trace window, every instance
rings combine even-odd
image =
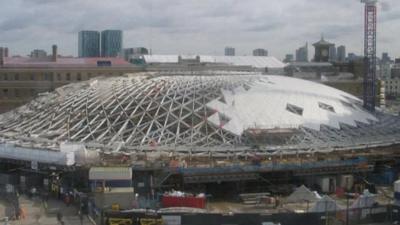
[[[8,80],[8,74],[4,74],[3,78],[4,77],[3,79],[5,80]]]
[[[14,80],[19,80],[19,74],[18,73],[14,75]]]
[[[288,103],[286,107],[286,110],[297,115],[298,115],[302,116],[303,114],[303,108],[302,108],[298,106],[293,105]]]
[[[323,103],[320,102],[318,103],[319,107],[320,108],[331,112],[335,112],[334,107],[330,105]]]
[[[57,73],[57,80],[61,80],[61,74],[59,73]]]
[[[20,97],[20,90],[18,89],[14,89],[15,98],[16,97]]]
[[[35,78],[34,74],[30,74],[30,80],[33,80],[31,81],[35,80]]]
[[[8,95],[8,89],[3,89],[3,95],[7,97]]]
[[[82,79],[81,73],[78,73],[77,76],[77,80],[79,81],[83,80]]]
[[[71,80],[71,76],[70,73],[67,73],[66,76],[66,80],[70,81]]]
[[[348,102],[342,101],[341,102],[342,104],[347,107],[354,108],[354,105]]]
[[[43,74],[44,80],[51,81],[53,80],[52,74],[50,73],[45,73]]]

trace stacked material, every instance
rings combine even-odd
[[[299,187],[291,194],[291,195],[287,197],[286,202],[289,203],[312,202],[315,202],[321,199],[321,197],[317,192],[309,190],[308,188],[303,185]]]

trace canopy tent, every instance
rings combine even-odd
[[[309,211],[312,212],[324,212],[328,211],[329,212],[341,210],[341,207],[337,204],[335,200],[326,195],[325,195],[320,199],[313,205]]]
[[[286,202],[288,203],[307,202],[315,202],[322,198],[321,197],[317,192],[309,190],[308,188],[303,185],[299,187],[291,194],[291,195],[286,198]]]

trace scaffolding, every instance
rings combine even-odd
[[[97,150],[109,154],[119,153],[127,155],[144,154],[155,152],[184,154],[195,157],[207,155],[215,157],[248,156],[254,154],[267,155],[293,154],[347,150],[353,150],[400,144],[400,121],[398,117],[380,112],[369,113],[362,109],[362,102],[353,96],[335,89],[307,81],[277,76],[264,76],[257,73],[227,72],[220,71],[202,72],[175,71],[167,73],[153,73],[142,76],[132,76],[98,79],[65,86],[52,93],[44,94],[30,103],[16,110],[0,116],[0,141],[4,143],[12,142],[16,145],[28,147],[33,145],[39,148],[57,150],[62,142],[83,143],[88,150]]]

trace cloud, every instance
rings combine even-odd
[[[326,38],[338,45],[346,45],[349,52],[362,53],[363,17],[363,6],[358,0],[337,0],[333,1],[321,0],[250,0],[246,1],[234,0],[135,0],[120,0],[116,1],[98,0],[10,0],[0,8],[0,29],[3,33],[0,37],[0,45],[6,45],[15,53],[24,55],[36,48],[49,49],[52,43],[58,44],[61,52],[67,55],[77,55],[77,32],[83,30],[124,29],[124,43],[126,47],[145,46],[153,49],[153,52],[164,53],[185,53],[222,54],[226,45],[236,46],[236,52],[241,55],[250,54],[253,49],[261,47],[268,49],[271,54],[281,58],[287,53],[293,53],[295,49],[307,42],[313,43],[319,39],[321,33],[325,34]],[[400,5],[395,3],[399,0],[382,0],[379,5],[378,41],[385,40],[378,44],[378,49],[391,50],[393,55],[400,55],[400,49],[395,40],[400,33],[395,27],[399,26]]]

